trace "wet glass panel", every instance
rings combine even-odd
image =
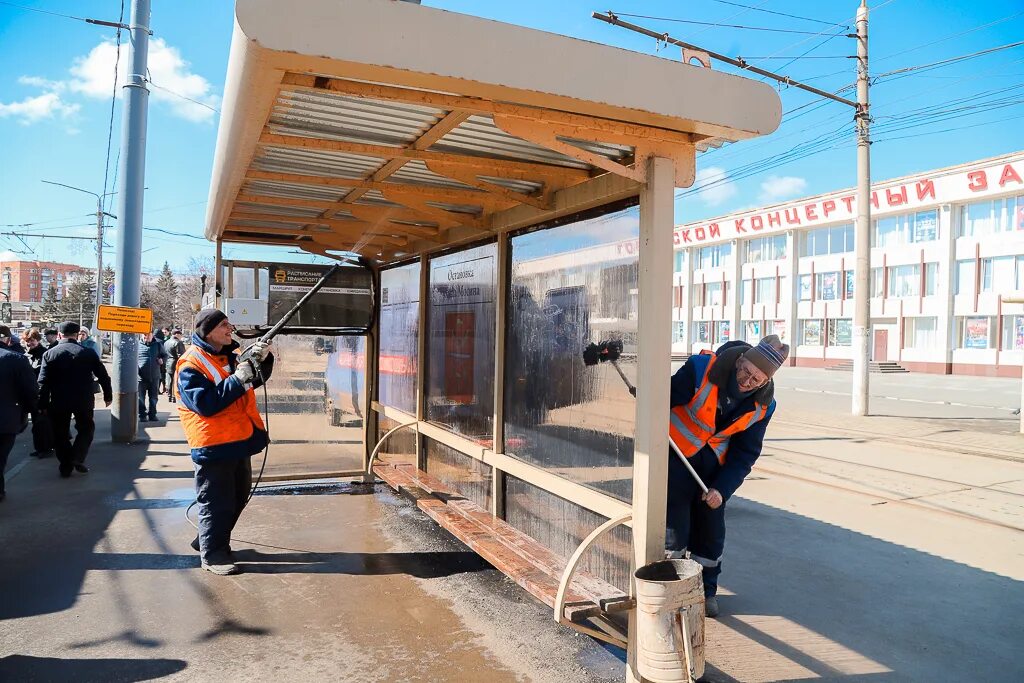
[[[420,265],[418,262],[381,272],[380,318],[379,403],[397,408],[411,414],[416,415],[416,386],[418,366],[419,291]]]
[[[378,453],[378,458],[393,463],[416,464],[416,433],[413,427],[405,427],[388,437]],[[381,437],[402,423],[387,418],[382,415],[378,419],[379,433]]]
[[[490,244],[431,259],[429,317],[427,348],[427,418],[480,443],[489,443],[493,436],[495,303],[497,257],[495,244]]]
[[[516,528],[567,560],[587,535],[607,520],[602,516],[511,476],[506,476],[506,521]],[[629,591],[629,572],[632,544],[631,529],[620,525],[595,543],[584,556],[580,567],[625,592]]]
[[[632,469],[635,402],[613,364],[584,365],[582,352],[589,344],[610,340],[622,343],[622,355],[617,364],[631,382],[636,382],[637,258],[633,245],[638,234],[638,212],[636,208],[512,238],[511,248],[512,274],[508,312],[505,381],[505,452],[571,480],[629,501],[632,494]]]
[[[473,458],[432,439],[424,437],[424,444],[426,460],[426,472],[441,481],[485,510],[489,510],[491,503],[491,467]]]
[[[267,385],[269,404],[268,429],[273,444],[266,470],[267,474],[289,474],[360,469],[363,465],[363,417],[366,413],[366,398],[364,390],[365,339],[361,337],[331,337],[307,335],[286,335],[274,339],[275,365],[273,374]],[[261,388],[257,393],[258,405],[263,413],[264,396]],[[258,467],[260,455],[253,462]]]

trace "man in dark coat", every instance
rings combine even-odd
[[[165,368],[166,385],[168,389],[169,403],[176,403],[176,398],[174,389],[175,383],[176,365],[181,356],[185,352],[186,348],[182,338],[182,330],[175,328],[171,337],[166,340],[164,344],[164,349],[166,357]]]
[[[71,320],[60,325],[61,342],[44,353],[38,379],[40,389],[39,408],[50,417],[61,477],[70,477],[73,470],[83,474],[89,471],[84,463],[95,432],[93,381],[98,381],[102,388],[105,406],[112,404],[112,390],[110,378],[96,353],[81,346],[76,340],[80,326]],[[73,445],[70,438],[70,423],[73,416],[75,421],[76,436]]]
[[[9,350],[5,345],[0,347],[0,387],[4,387],[0,394],[0,502],[5,498],[5,486],[3,472],[17,435],[26,428],[28,414],[36,409],[37,391],[32,370],[26,357],[22,354]]]
[[[13,334],[10,328],[5,325],[0,325],[0,348],[20,354],[26,354],[24,347],[20,344],[18,337]]]
[[[162,342],[152,333],[147,333],[139,346],[138,365],[139,382],[138,391],[139,422],[157,421],[157,399],[166,357]],[[146,398],[148,394],[148,405]]]
[[[31,411],[32,423],[33,451],[29,456],[39,458],[46,458],[54,454],[54,448],[52,430],[49,418],[38,410]],[[41,368],[43,355],[47,352],[42,337],[38,329],[34,327],[22,332],[22,342],[26,349],[26,355],[32,368],[34,384],[38,382],[38,376]]]
[[[46,350],[56,347],[60,341],[58,330],[53,328],[46,328],[43,333],[44,337]]]

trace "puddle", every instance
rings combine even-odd
[[[259,496],[288,495],[368,495],[373,494],[376,488],[376,484],[366,484],[350,482],[310,482],[303,483],[260,484],[254,495]]]

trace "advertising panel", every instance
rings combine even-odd
[[[373,307],[372,277],[369,270],[363,267],[354,266],[340,269],[298,312],[288,324],[288,328],[323,329],[346,328],[366,329],[372,324]],[[330,266],[271,263],[267,265],[270,273],[267,309],[267,324],[271,326],[277,323],[327,272]]]
[[[989,320],[986,316],[976,318],[966,318],[964,332],[964,348],[977,349],[984,349],[988,348],[989,342]]]

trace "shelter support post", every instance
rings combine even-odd
[[[497,245],[497,270],[495,350],[494,402],[493,440],[492,451],[504,453],[504,394],[506,329],[510,274],[510,256],[511,244],[507,233],[503,233],[498,236]],[[492,467],[491,513],[496,517],[504,518],[504,504],[505,474],[501,469]]]
[[[674,160],[652,156],[646,162],[646,183],[640,192],[640,209],[638,287],[639,314],[638,327],[638,370],[633,477],[633,567],[639,567],[664,558],[666,495],[669,450],[668,431],[671,355],[671,294],[672,290],[675,170]],[[627,682],[642,681],[636,669],[637,642],[636,637],[636,610],[630,613],[627,655]]]
[[[363,439],[364,443],[363,482],[368,483],[374,482],[374,476],[370,467],[370,461],[374,450],[380,437],[378,427],[379,420],[378,415],[372,408],[378,397],[378,370],[380,345],[379,340],[381,309],[379,305],[375,307],[373,324],[365,338],[364,351],[364,392],[365,400],[362,408],[363,412]],[[379,268],[373,268],[374,292],[380,292],[380,272]]]
[[[430,260],[425,256],[420,256],[419,294],[418,305],[419,309],[418,320],[416,398],[416,419],[421,422],[426,420],[426,363],[428,326],[430,287]],[[426,455],[423,437],[417,428],[415,446],[416,468],[422,471],[426,471]]]

